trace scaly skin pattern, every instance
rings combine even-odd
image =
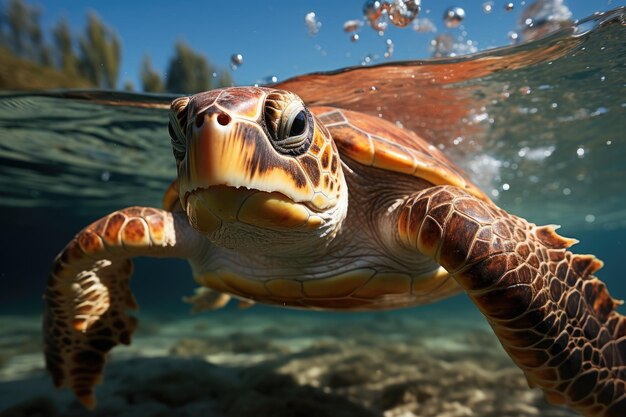
[[[100,381],[106,353],[117,344],[130,344],[132,333],[136,326],[136,319],[126,314],[126,310],[136,309],[137,305],[128,285],[132,272],[131,257],[143,255],[177,257],[189,256],[188,249],[182,242],[190,236],[183,219],[177,219],[169,212],[157,209],[141,207],[131,207],[110,214],[88,226],[75,236],[55,260],[44,297],[45,307],[43,326],[46,365],[57,388],[69,387],[84,405],[90,408],[96,406],[92,387]]]
[[[498,208],[449,161],[418,136],[372,116],[332,108],[314,107],[311,115],[294,93],[264,88],[228,88],[176,99],[171,106],[169,130],[180,176],[163,199],[169,211],[138,207],[117,211],[88,226],[72,240],[55,261],[45,296],[44,334],[47,367],[58,387],[70,387],[85,406],[94,407],[93,386],[100,382],[106,353],[118,343],[128,344],[136,323],[125,311],[137,307],[127,284],[133,270],[130,259],[139,255],[189,258],[197,281],[215,290],[254,300],[307,307],[346,309],[401,306],[457,292],[458,284],[446,286],[451,274],[485,315],[508,353],[526,374],[530,385],[542,387],[549,402],[568,405],[590,417],[626,417],[626,320],[614,310],[619,303],[610,297],[603,283],[592,275],[603,264],[591,255],[574,255],[566,249],[576,241],[558,236],[551,226],[538,227]],[[222,305],[228,298],[206,292],[191,300],[204,309]],[[297,116],[303,123],[291,133]]]
[[[398,212],[398,237],[402,244],[432,257],[451,273],[486,317],[508,354],[525,373],[530,385],[542,387],[548,401],[557,404],[565,404],[587,416],[626,417],[626,318],[614,310],[620,303],[610,297],[603,282],[592,275],[603,264],[591,255],[575,255],[565,249],[577,241],[558,236],[551,226],[538,227],[491,204],[482,201],[453,186],[437,186],[420,192],[408,199]]]

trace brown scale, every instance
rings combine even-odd
[[[129,309],[135,309],[137,304],[128,286],[128,282],[132,273],[132,264],[128,257],[141,255],[157,246],[162,246],[165,256],[169,247],[172,256],[175,252],[168,239],[174,236],[163,237],[168,233],[166,217],[171,218],[171,213],[149,208],[132,207],[111,214],[87,227],[70,242],[57,258],[53,267],[45,295],[44,333],[46,366],[57,387],[69,386],[84,405],[91,407],[95,405],[92,387],[100,381],[106,354],[116,343],[129,344],[137,321],[124,312]]]
[[[173,101],[173,120],[186,133],[193,122],[202,140],[204,121],[222,111],[238,124],[235,129],[221,137],[229,154],[226,161],[241,159],[241,171],[279,169],[277,184],[289,182],[288,192],[308,181],[318,183],[314,198],[342,186],[338,149],[344,162],[356,172],[370,173],[376,170],[408,174],[416,185],[415,195],[400,194],[405,204],[388,213],[398,245],[421,259],[428,255],[447,269],[430,281],[419,280],[404,271],[383,272],[370,268],[355,269],[330,277],[301,281],[277,277],[264,282],[226,270],[204,270],[195,279],[216,290],[258,300],[301,307],[369,309],[390,306],[376,301],[381,294],[398,295],[398,305],[407,305],[407,298],[426,293],[424,301],[432,301],[428,286],[441,283],[437,278],[445,275],[447,287],[438,295],[452,295],[460,284],[490,323],[508,353],[527,376],[530,385],[541,387],[551,403],[566,404],[590,417],[614,417],[626,415],[626,319],[614,310],[619,303],[610,296],[604,284],[593,275],[603,264],[591,255],[574,255],[566,249],[577,241],[560,237],[552,226],[538,227],[498,208],[437,150],[415,134],[377,117],[326,107],[310,108],[319,118],[311,146],[301,160],[273,155],[261,122],[265,97],[274,94],[283,100],[286,93],[264,88],[235,88],[212,91]],[[76,236],[55,260],[45,295],[44,328],[46,363],[56,385],[70,387],[85,405],[94,406],[93,386],[100,381],[106,353],[116,344],[129,342],[137,322],[125,312],[137,305],[127,285],[133,269],[130,258],[143,255],[179,257],[197,256],[206,241],[191,228],[183,212],[174,213],[148,208],[133,207],[115,212],[89,226]],[[179,161],[179,172],[198,177],[208,164],[194,166],[192,171]],[[179,209],[175,188],[164,197],[165,208]],[[220,189],[226,201],[238,204],[232,193]],[[180,176],[179,187],[189,186],[188,178]],[[190,158],[202,159],[203,154],[191,152]],[[293,179],[294,175],[307,176],[306,182]],[[202,255],[191,263],[207,261]],[[211,153],[211,146],[205,146],[206,156]]]
[[[577,241],[559,236],[552,226],[537,227],[492,205],[474,198],[456,187],[439,186],[419,192],[400,213],[398,234],[405,245],[415,241],[422,252],[432,255],[449,271],[458,271],[454,276],[486,317],[508,353],[526,374],[530,384],[543,388],[549,402],[566,404],[587,416],[618,417],[626,415],[626,318],[614,310],[621,303],[611,298],[604,284],[593,275],[603,264],[592,255],[575,255],[565,249]],[[518,243],[521,234],[525,239]]]

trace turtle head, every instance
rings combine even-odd
[[[216,244],[237,250],[261,253],[319,248],[335,236],[347,212],[347,189],[337,149],[328,131],[307,108],[299,97],[287,91],[263,88],[242,88],[235,87],[205,92],[174,100],[171,106],[169,129],[178,169],[179,197],[192,226],[209,237]]]

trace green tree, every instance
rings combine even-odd
[[[8,45],[13,52],[19,56],[24,56],[27,48],[27,33],[29,24],[30,10],[27,5],[20,0],[10,0],[5,11],[6,15],[5,20],[8,30],[7,39]]]
[[[44,44],[41,51],[41,63],[43,66],[50,67],[54,67],[54,53],[53,49],[50,45]]]
[[[214,88],[225,87],[229,87],[234,85],[234,82],[231,75],[227,70],[224,70],[220,72],[218,79],[217,84]]]
[[[167,72],[166,91],[173,93],[195,93],[201,91],[212,89],[212,78],[213,68],[205,57],[195,52],[183,42],[177,42],[175,49],[175,54],[170,60]]]
[[[4,11],[4,15],[2,21],[3,31],[2,41],[12,52],[18,56],[36,61],[42,64],[46,58],[46,49],[43,38],[43,35],[40,23],[40,10],[25,3],[21,0],[10,0]]]
[[[78,71],[78,58],[74,50],[74,44],[69,24],[65,18],[62,18],[53,29],[53,37],[56,50],[57,66],[65,72],[69,74],[76,74]]]
[[[141,79],[142,83],[143,91],[147,92],[156,93],[160,93],[164,91],[165,87],[162,79],[158,72],[153,68],[149,57],[145,56],[142,63],[141,72]]]
[[[121,55],[121,49],[120,40],[114,32],[105,26],[97,15],[92,11],[89,15],[85,35],[80,38],[79,43],[80,54],[79,65],[81,74],[98,86],[104,88],[115,88],[118,80]]]

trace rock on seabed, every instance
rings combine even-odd
[[[132,346],[115,349],[106,371],[104,383],[97,388],[98,406],[93,413],[83,409],[67,390],[55,391],[43,368],[43,360],[39,352],[39,322],[35,319],[5,320],[0,345],[0,417],[68,416],[225,417],[271,416],[280,417],[427,417],[495,416],[523,417],[532,416],[553,417],[578,415],[567,409],[547,405],[540,391],[529,389],[522,373],[506,356],[495,337],[478,317],[463,318],[455,317],[424,320],[403,314],[349,315],[289,313],[282,315],[275,310],[260,309],[258,313],[229,311],[217,312],[182,320],[166,321],[143,316]]]

